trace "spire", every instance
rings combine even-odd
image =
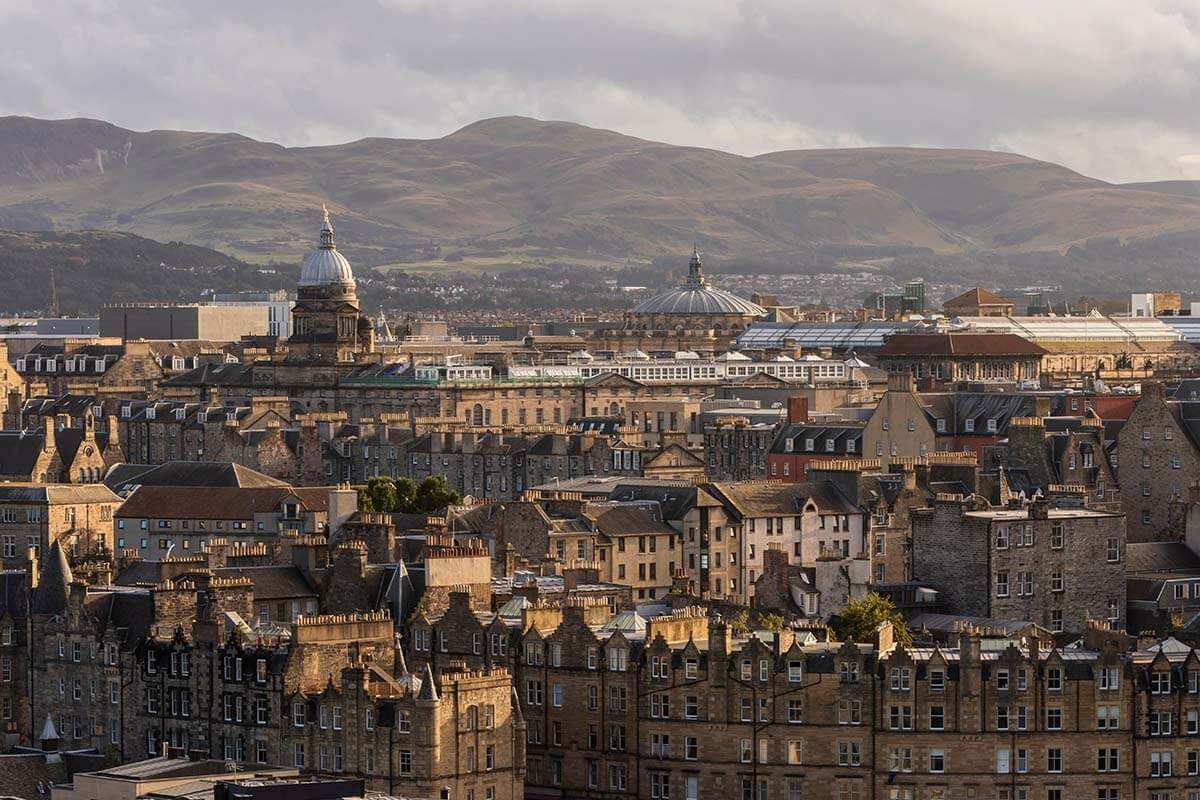
[[[328,211],[326,205],[322,203],[323,224],[320,233],[320,248],[330,250],[336,249],[334,241],[333,232]]]
[[[692,255],[689,264],[689,273],[687,283],[690,286],[703,286],[705,282],[702,269],[702,265],[695,242]]]
[[[35,591],[33,613],[50,615],[62,613],[66,609],[70,593],[70,586],[73,579],[72,573],[60,540],[56,539],[51,545],[44,565],[41,571]]]
[[[421,687],[417,700],[438,701],[438,695],[431,667],[427,662],[425,668],[425,673],[422,679]]]

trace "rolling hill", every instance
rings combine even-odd
[[[438,140],[366,139],[336,146],[288,148],[234,134],[127,130],[100,121],[0,118],[0,228],[23,230],[120,229],[156,239],[195,242],[251,261],[294,260],[311,245],[321,202],[328,202],[342,248],[362,265],[451,259],[459,267],[475,258],[603,263],[677,256],[696,242],[717,259],[766,264],[918,255],[942,263],[957,259],[1038,265],[1078,254],[1116,273],[1167,245],[1171,253],[1185,253],[1200,240],[1200,196],[1189,186],[1165,184],[1114,185],[1019,155],[986,151],[893,148],[787,151],[752,157],[653,142],[574,124],[509,117],[480,121]]]
[[[144,300],[194,302],[206,291],[227,292],[291,288],[295,281],[295,269],[253,266],[208,248],[174,242],[163,243],[126,233],[99,231],[69,232],[0,232],[0,285],[5,286],[0,308],[5,313],[45,312],[51,301],[50,275],[52,269],[61,311],[70,314],[96,314],[103,302]]]

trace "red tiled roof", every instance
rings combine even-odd
[[[981,288],[975,287],[956,297],[947,300],[942,303],[943,308],[968,307],[973,307],[997,305],[1012,305],[1011,302],[995,294]]]
[[[876,352],[879,357],[898,356],[1005,356],[1009,355],[1030,356],[1044,355],[1047,351],[1034,343],[1014,334],[1000,333],[957,333],[917,334],[895,334],[886,338],[884,345]]]

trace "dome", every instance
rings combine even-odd
[[[764,308],[729,292],[713,288],[704,279],[698,253],[694,251],[690,262],[688,279],[682,286],[650,298],[637,305],[631,313],[643,315],[662,314],[764,316],[767,312]]]
[[[320,244],[303,261],[299,282],[299,286],[321,286],[339,284],[348,284],[353,286],[355,282],[351,267],[346,258],[337,252],[328,213],[323,205],[324,220],[320,233]]]

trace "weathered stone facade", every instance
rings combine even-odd
[[[1058,634],[1079,634],[1091,620],[1104,620],[1115,627],[1123,627],[1125,618],[1125,520],[1122,514],[1078,508],[1051,510],[1043,499],[1010,509],[993,509],[977,498],[965,500],[957,495],[938,495],[933,507],[912,512],[914,577],[937,588],[948,611],[962,615],[1032,621]]]
[[[1142,394],[1117,438],[1118,467],[1117,474],[1123,506],[1129,521],[1129,540],[1148,541],[1156,539],[1178,539],[1183,537],[1182,519],[1172,514],[1172,509],[1186,494],[1189,481],[1200,471],[1200,450],[1180,418],[1181,403],[1167,400],[1161,382],[1147,381],[1142,384]]]

